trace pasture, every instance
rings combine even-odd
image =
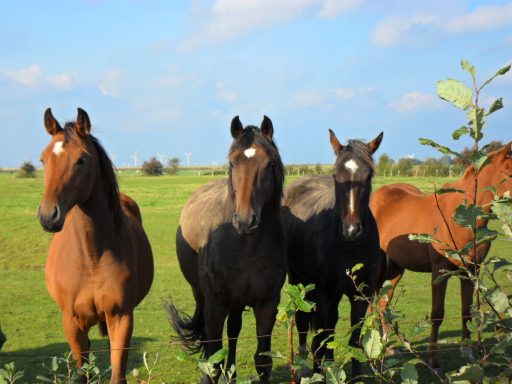
[[[42,178],[40,174],[34,179],[19,179],[10,174],[0,174],[0,324],[8,339],[0,353],[0,365],[13,361],[26,372],[22,382],[34,382],[36,375],[46,374],[40,363],[49,363],[52,356],[61,356],[69,350],[62,331],[60,311],[46,291],[44,276],[44,266],[50,235],[42,231],[35,214],[42,192]],[[189,314],[193,312],[192,294],[178,267],[175,251],[175,234],[182,205],[190,194],[201,185],[218,176],[176,176],[146,177],[124,172],[119,177],[121,190],[136,200],[142,212],[144,226],[152,246],[155,260],[155,278],[151,291],[135,312],[135,324],[129,361],[129,371],[137,367],[144,377],[142,354],[147,351],[151,357],[158,353],[160,358],[153,374],[154,382],[179,383],[190,383],[199,381],[200,373],[193,363],[178,361],[176,357],[180,348],[170,341],[171,329],[161,303],[171,295],[177,306]],[[401,284],[397,307],[403,314],[402,328],[407,330],[430,314],[430,275],[407,272]],[[440,339],[448,351],[441,353],[441,362],[446,369],[454,369],[461,360],[458,342],[460,338],[460,307],[459,284],[454,278],[449,284],[446,307],[446,318],[441,328]],[[254,377],[253,356],[256,347],[253,314],[246,310],[241,336],[238,345],[238,377]],[[384,178],[376,177],[373,189],[391,182],[410,182],[427,192],[450,180],[423,178]],[[102,368],[106,368],[108,359],[106,340],[99,337],[94,329],[90,334],[92,341],[91,348],[99,358]],[[285,353],[288,349],[286,330],[280,323],[274,329],[273,350]],[[282,361],[274,360],[272,383],[289,382],[289,371]],[[345,300],[341,300],[337,336],[349,328],[348,306]],[[490,254],[510,258],[512,243],[499,239],[494,244]],[[420,349],[427,345],[428,329],[419,338]]]

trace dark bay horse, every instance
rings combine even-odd
[[[211,182],[198,189],[187,201],[182,211],[176,241],[177,255],[182,272],[192,288],[196,304],[195,312],[192,318],[180,313],[172,303],[167,304],[170,320],[179,337],[192,353],[203,351],[206,358],[221,349],[224,324],[227,317],[227,333],[229,340],[228,368],[235,363],[237,337],[241,329],[243,309],[248,305],[253,308],[256,321],[258,344],[254,358],[261,383],[268,383],[272,367],[272,359],[259,353],[271,350],[271,337],[286,271],[285,240],[280,218],[280,204],[283,190],[284,170],[277,148],[273,140],[273,126],[271,120],[265,116],[259,129],[253,126],[243,127],[237,115],[231,122],[231,133],[234,140],[228,154],[230,167],[228,179]],[[209,383],[210,379],[204,375],[201,382]]]
[[[296,318],[301,355],[307,356],[307,332],[310,327],[314,330],[325,329],[313,337],[311,349],[314,356],[314,370],[319,372],[322,359],[333,360],[333,351],[326,348],[322,341],[333,336],[338,317],[338,305],[343,294],[347,295],[351,305],[351,324],[354,325],[364,318],[368,305],[365,301],[355,300],[359,293],[346,272],[359,263],[363,263],[364,267],[356,272],[357,283],[365,282],[367,286],[362,293],[368,297],[372,296],[378,284],[377,277],[379,258],[379,242],[377,226],[368,205],[370,197],[372,177],[374,172],[373,154],[378,148],[383,137],[382,133],[371,142],[365,143],[359,140],[349,140],[347,145],[341,145],[334,133],[330,129],[330,141],[336,155],[336,159],[332,176],[311,176],[303,177],[292,183],[286,190],[283,209],[283,221],[287,235],[289,278],[290,284],[315,284],[315,288],[307,297],[316,303],[316,310],[311,313],[298,312]],[[355,346],[359,343],[360,330],[356,329],[351,335],[350,345]],[[353,359],[352,365],[354,377],[360,374],[360,364]]]
[[[432,323],[429,350],[429,363],[435,368],[439,367],[436,350],[439,329],[444,317],[444,303],[447,285],[447,278],[434,285],[436,278],[442,274],[441,270],[454,270],[461,266],[462,261],[446,256],[442,249],[448,246],[436,243],[426,244],[408,240],[408,234],[424,233],[433,234],[436,228],[435,238],[453,248],[453,244],[448,229],[450,229],[458,249],[464,247],[472,238],[471,231],[456,224],[452,219],[456,207],[464,203],[464,199],[473,200],[468,195],[459,193],[448,193],[437,195],[439,205],[448,223],[447,227],[437,206],[434,194],[425,194],[413,185],[403,183],[383,186],[372,194],[370,205],[378,225],[380,237],[380,247],[386,258],[386,262],[382,264],[386,280],[390,280],[394,288],[403,276],[405,269],[420,272],[432,273],[432,302],[431,319]],[[478,185],[477,204],[484,205],[492,201],[493,195],[491,191],[482,189],[488,186],[497,186],[501,179],[506,179],[499,189],[500,193],[512,189],[512,157],[510,152],[512,142],[489,154],[490,163],[482,169],[478,176]],[[470,280],[460,278],[462,306],[462,339],[471,337],[466,323],[470,318],[470,308],[473,298],[473,286]],[[475,168],[470,166],[459,181],[442,186],[465,191],[471,196],[474,192],[474,184]],[[478,259],[470,252],[469,260],[479,263],[484,259],[489,250],[490,243],[482,243],[478,249]],[[477,224],[482,227],[487,225],[487,220],[482,220]],[[382,300],[380,309],[384,309],[388,301]],[[393,294],[392,290],[388,292],[389,301]],[[490,211],[488,206],[485,210]]]
[[[120,193],[112,163],[97,139],[90,133],[91,125],[87,113],[79,107],[76,122],[61,127],[48,108],[44,116],[44,123],[47,131],[53,138],[40,157],[44,165],[44,194],[38,210],[38,217],[43,229],[53,233],[46,264],[46,280],[48,291],[61,309],[64,331],[77,365],[81,367],[88,355],[89,345],[88,332],[91,327],[98,323],[103,334],[108,333],[112,371],[111,383],[126,383],[125,372],[129,346],[133,328],[133,311],[150,289],[153,278],[153,260],[151,248],[142,226],[141,214],[137,205],[129,196]]]

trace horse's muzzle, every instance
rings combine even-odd
[[[340,231],[342,236],[346,241],[353,242],[358,241],[362,236],[363,232],[363,228],[360,222],[352,222],[348,223],[342,223],[340,226]]]
[[[243,218],[237,213],[234,213],[232,220],[233,225],[238,234],[243,235],[249,235],[257,229],[259,225],[259,217],[253,213]]]
[[[53,209],[50,209],[50,212],[43,211],[39,205],[37,215],[39,220],[42,227],[45,231],[54,233],[58,232],[62,229],[63,225],[63,219],[62,221],[61,211],[58,205],[54,205]]]

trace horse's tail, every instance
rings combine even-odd
[[[168,315],[169,320],[177,335],[172,339],[179,341],[185,347],[189,354],[204,353],[204,342],[205,336],[203,306],[198,302],[196,302],[196,308],[192,317],[178,310],[172,301],[163,303]]]
[[[99,333],[101,337],[105,337],[108,336],[108,330],[106,321],[100,321],[98,324],[99,329]]]

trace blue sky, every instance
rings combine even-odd
[[[328,128],[332,128],[343,143],[349,138],[371,139],[384,130],[384,139],[378,154],[386,153],[396,159],[408,155],[424,158],[438,153],[419,145],[417,137],[428,137],[445,144],[450,142],[450,132],[464,123],[464,113],[436,98],[436,81],[450,77],[469,83],[469,76],[460,70],[460,58],[466,58],[476,66],[482,83],[498,69],[512,62],[512,2],[499,1],[317,0],[108,1],[38,1],[6,0],[0,3],[0,167],[17,167],[24,160],[38,161],[40,152],[49,140],[43,125],[43,111],[50,106],[56,118],[62,122],[76,118],[76,106],[88,111],[95,133],[120,167],[133,163],[132,155],[136,150],[140,161],[158,154],[180,157],[186,165],[185,152],[192,152],[191,164],[224,163],[230,142],[229,123],[236,114],[244,124],[259,125],[265,113],[274,123],[275,137],[285,163],[331,163],[333,159],[328,137]],[[512,140],[512,75],[508,74],[494,82],[482,96],[483,105],[488,105],[495,97],[502,97],[505,107],[490,119],[487,139]],[[462,140],[453,146],[460,149],[469,143]]]

